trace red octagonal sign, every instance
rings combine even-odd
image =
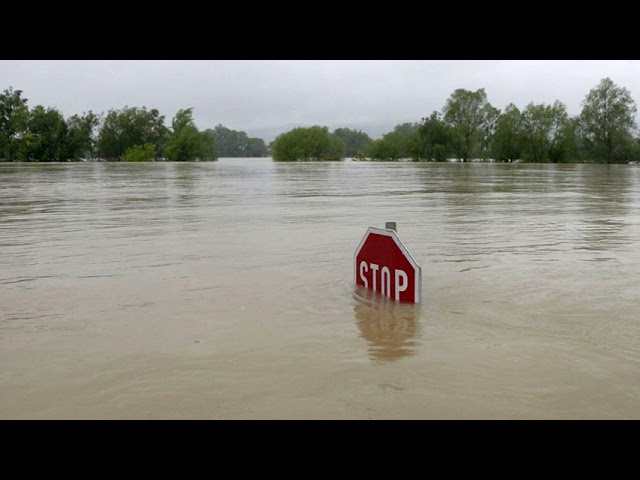
[[[355,252],[355,280],[356,284],[379,292],[398,301],[405,302],[420,303],[421,291],[421,269],[397,235],[395,231],[370,227]]]

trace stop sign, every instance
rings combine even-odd
[[[421,269],[411,255],[398,236],[396,232],[392,230],[369,227],[364,237],[357,248],[355,254],[355,280],[356,284],[379,292],[398,301],[405,302],[420,303],[421,291]]]

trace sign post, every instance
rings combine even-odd
[[[387,228],[383,229],[369,227],[357,248],[354,256],[355,270],[355,283],[378,292],[400,302],[421,303],[421,269],[408,250],[397,235],[395,222],[387,222]]]

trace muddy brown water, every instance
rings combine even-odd
[[[0,419],[640,419],[640,167],[633,165],[440,164],[426,163],[275,163],[268,159],[222,159],[214,163],[158,163],[0,164]],[[383,227],[386,221],[397,221],[399,235],[423,269],[422,305],[397,304],[353,285],[353,254],[368,226]]]

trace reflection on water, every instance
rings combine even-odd
[[[398,303],[389,298],[371,290],[355,285],[353,297],[355,321],[360,331],[361,337],[368,341],[370,358],[376,361],[394,361],[414,354],[418,346],[419,323],[418,321],[420,309],[418,304]]]

